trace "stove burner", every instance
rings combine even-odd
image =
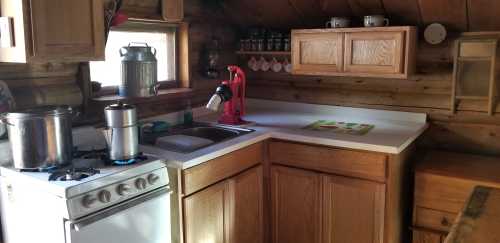
[[[109,159],[108,153],[108,149],[102,149],[100,150],[80,151],[76,151],[74,154],[74,158],[89,159],[96,159],[101,160],[103,161],[105,165],[109,165],[122,166],[129,165],[147,160],[149,158],[146,156],[141,152],[137,157],[127,160],[113,160]]]
[[[49,181],[75,181],[73,180],[79,181],[83,179],[87,178],[93,175],[100,173],[100,171],[93,168],[72,168],[70,169],[64,169],[52,172],[50,176],[49,177]]]

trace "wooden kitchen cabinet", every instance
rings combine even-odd
[[[413,216],[413,243],[427,243],[442,242],[450,230],[457,216],[464,206],[475,186],[479,185],[500,188],[500,176],[496,173],[490,173],[493,171],[500,171],[500,165],[496,157],[479,156],[475,155],[436,151],[429,151],[417,165],[415,171],[415,182]]]
[[[342,71],[343,63],[343,36],[339,33],[295,33],[292,39],[292,61],[294,64],[293,70],[295,74],[306,74],[315,73],[320,74],[337,73]]]
[[[185,242],[188,243],[211,242],[229,242],[228,237],[225,233],[230,221],[229,209],[230,199],[229,184],[225,181],[212,186],[202,191],[192,195],[184,199],[184,226]]]
[[[362,73],[385,74],[397,74],[403,72],[404,54],[403,55],[404,37],[404,32],[397,31],[399,32],[361,32],[345,33],[345,66],[344,71],[351,73]]]
[[[354,28],[292,30],[292,60],[293,68],[292,73],[296,74],[338,76],[348,76],[394,78],[407,78],[415,71],[416,33],[416,28],[409,26],[396,27]]]
[[[15,38],[13,47],[2,48],[0,52],[0,62],[16,62],[23,63],[57,61],[81,61],[100,60],[104,59],[104,13],[102,0],[38,0],[34,1],[24,0],[0,0],[2,17],[11,17],[13,21],[13,29]]]
[[[383,234],[384,230],[385,185],[384,184],[338,176],[322,175],[323,201],[322,213],[323,217],[323,243],[342,243],[347,242],[370,243],[380,243],[384,242]]]
[[[163,19],[169,22],[179,22],[183,20],[184,16],[184,0],[162,0],[162,11]]]
[[[272,166],[272,207],[273,243],[291,242],[306,243],[317,242],[340,243],[347,242],[370,243],[379,243],[384,242],[384,228],[385,184],[339,176],[333,176],[307,170],[297,169],[280,166]]]
[[[233,177],[218,183],[184,198],[184,231],[186,243],[215,242],[232,242],[236,243],[241,242],[263,242],[263,203],[262,166],[258,166]]]
[[[269,141],[269,162],[271,163],[272,235],[274,243],[293,242],[303,242],[342,243],[346,242],[367,243],[392,243],[409,242],[409,228],[407,215],[409,194],[410,162],[409,158],[415,149],[412,145],[397,155],[345,149],[280,140]]]
[[[272,237],[274,243],[287,243],[291,242],[298,243],[319,243],[321,231],[321,201],[320,174],[304,170],[295,169],[279,166],[273,166],[271,176],[272,217]]]
[[[438,233],[428,231],[420,230],[415,230],[417,229],[413,230],[413,243],[440,243],[444,242],[445,236],[445,235]]]

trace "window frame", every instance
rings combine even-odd
[[[175,31],[174,36],[175,42],[174,46],[175,78],[174,80],[170,80],[158,81],[160,90],[172,89],[181,88],[181,82],[179,78],[180,65],[179,64],[179,30],[180,32],[179,24],[175,24],[156,21],[138,20],[129,20],[120,26],[112,27],[110,31],[119,31],[142,32],[156,32],[167,29],[174,29]],[[119,91],[119,86],[118,85],[112,86],[101,87],[99,91],[93,93],[93,97],[113,96],[118,95]],[[94,82],[93,80],[90,81]]]

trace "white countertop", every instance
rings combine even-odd
[[[185,169],[195,166],[207,161],[250,145],[267,139],[272,138],[323,145],[393,154],[399,154],[429,127],[426,121],[427,117],[425,114],[417,113],[400,112],[318,105],[249,99],[247,115],[243,118],[256,124],[247,127],[255,130],[255,132],[204,148],[192,153],[185,154],[173,152],[149,146],[140,146],[144,152],[154,154],[168,161],[170,165]],[[303,130],[302,128],[318,120],[330,120],[372,124],[376,126],[365,135],[354,135],[320,131]],[[205,122],[216,122],[218,115],[214,114],[197,117],[195,112],[196,121]],[[162,120],[162,117],[156,117],[155,120]]]

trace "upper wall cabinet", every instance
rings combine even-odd
[[[104,59],[104,13],[102,0],[0,0],[1,8],[1,16],[11,18],[14,39],[11,47],[0,47],[0,62],[14,62],[23,63],[57,61],[81,61],[100,60]]]
[[[184,8],[183,4],[184,0],[162,0],[162,11],[163,19],[169,22],[179,22],[183,20],[184,16]]]
[[[337,76],[348,76],[394,78],[407,78],[415,71],[416,27],[377,27],[375,28],[358,28],[326,29],[292,30],[292,61],[294,74]]]

